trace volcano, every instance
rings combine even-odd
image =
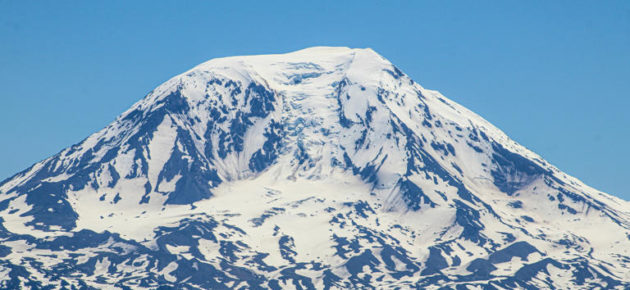
[[[130,288],[293,289],[385,288],[501,289],[506,288],[629,288],[630,280],[630,203],[599,191],[566,174],[513,140],[481,117],[435,91],[425,89],[372,49],[316,47],[285,54],[229,57],[209,60],[157,87],[102,130],[0,183],[0,288]]]

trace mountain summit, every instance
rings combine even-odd
[[[464,289],[475,286],[490,288],[556,288],[630,287],[630,203],[584,185],[517,143],[487,121],[435,91],[425,89],[371,49],[316,47],[285,54],[230,57],[210,60],[160,85],[101,131],[0,183],[0,288],[36,287],[143,288],[166,286],[181,288],[239,288],[304,289],[417,287]]]

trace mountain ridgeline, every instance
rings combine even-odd
[[[0,288],[155,288],[161,286],[180,288],[245,289],[432,288],[462,289],[543,288],[630,288],[630,203],[588,187],[510,139],[487,121],[435,91],[425,89],[371,49],[316,47],[285,54],[231,57],[210,60],[160,85],[102,130],[0,183]]]

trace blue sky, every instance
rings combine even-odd
[[[286,52],[316,45],[371,47],[394,63],[426,88],[435,89],[479,114],[506,132],[512,138],[541,155],[562,170],[577,177],[594,187],[629,200],[630,157],[628,153],[630,133],[630,1],[321,1],[269,1],[226,1],[222,3],[211,1],[47,1],[0,1],[0,179],[7,177],[103,128],[132,104],[165,80],[211,58],[234,55]]]

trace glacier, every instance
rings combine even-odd
[[[425,89],[374,50],[337,47],[315,47],[284,54],[228,57],[209,60],[163,83],[100,131],[0,183],[0,288],[100,288],[315,289],[363,288],[520,289],[556,288],[561,289],[630,288],[630,203],[590,187],[559,170],[479,116],[435,91]]]

